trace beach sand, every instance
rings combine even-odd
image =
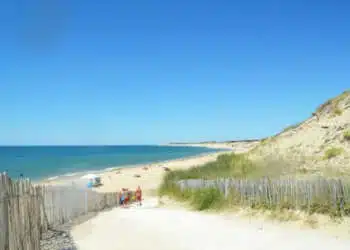
[[[238,142],[230,143],[224,142],[226,143],[210,143],[175,145],[170,146],[198,146],[221,150],[225,150],[212,153],[201,154],[201,155],[155,163],[144,164],[133,166],[117,167],[108,169],[104,171],[95,172],[96,175],[100,176],[103,185],[97,188],[93,188],[96,192],[115,192],[119,191],[123,188],[136,189],[139,185],[145,195],[153,195],[161,183],[162,178],[167,171],[165,170],[187,169],[194,166],[199,166],[216,160],[219,155],[233,152],[238,153],[246,152],[256,145],[256,142]],[[82,179],[82,175],[77,175],[75,176],[47,180],[40,182],[40,184],[59,185],[70,185],[73,183],[86,186],[88,179]]]
[[[226,150],[212,153],[201,154],[201,155],[155,163],[146,164],[142,164],[134,166],[125,166],[110,168],[104,171],[98,171],[94,172],[95,175],[100,176],[103,185],[97,188],[93,188],[96,192],[115,192],[119,191],[123,188],[136,189],[139,185],[145,195],[153,195],[160,184],[165,173],[167,172],[166,169],[172,170],[181,169],[186,169],[195,166],[202,165],[215,160],[219,155],[234,152],[242,152],[247,150],[245,145],[236,145],[233,147],[225,143],[220,144],[216,143],[217,144],[202,144],[199,146],[218,149],[222,149]],[[41,181],[37,184],[52,185],[72,185],[72,183],[83,186],[86,186],[88,179],[83,179],[83,174],[78,174],[74,176],[65,176],[61,178],[49,179]],[[191,145],[195,147],[199,145]],[[186,144],[186,146],[192,146],[187,144]]]
[[[100,174],[103,184],[101,187],[95,189],[96,191],[101,192],[114,192],[118,191],[122,188],[127,188],[134,189],[139,185],[144,192],[145,193],[152,193],[157,189],[161,182],[163,177],[166,172],[165,168],[172,170],[181,169],[186,169],[195,166],[200,165],[216,160],[218,155],[228,153],[227,152],[210,153],[210,154],[187,158],[174,160],[161,163],[147,164],[136,167],[125,168],[117,169]]]
[[[234,143],[212,143],[190,144],[184,144],[187,146],[198,146],[216,149],[223,149],[226,151],[222,151],[213,153],[204,154],[197,156],[173,160],[165,162],[141,165],[135,167],[116,169],[111,171],[105,172],[100,175],[102,177],[103,185],[104,186],[94,189],[99,192],[112,192],[119,191],[123,188],[137,189],[135,188],[139,185],[146,195],[153,195],[154,193],[161,183],[163,177],[166,172],[164,168],[167,168],[171,170],[182,169],[187,169],[194,166],[199,166],[216,160],[219,155],[235,152],[236,153],[242,153],[247,151],[256,145],[256,142],[251,143],[243,142],[236,142]]]

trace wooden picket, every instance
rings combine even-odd
[[[0,174],[0,250],[39,250],[41,235],[49,229],[70,221],[82,215],[92,212],[98,212],[108,208],[118,206],[119,202],[119,197],[118,193],[98,193],[86,188],[80,188],[72,186],[46,186],[32,185],[29,179],[12,180],[5,174]]]
[[[191,179],[178,181],[178,184],[182,190],[187,189],[198,189],[211,187],[219,189],[223,193],[227,199],[232,199],[235,203],[246,206],[254,207],[279,208],[306,210],[309,212],[329,212],[346,215],[350,215],[350,183],[340,179],[332,179],[320,178],[305,180],[290,178],[277,179],[271,180],[267,178],[257,180],[223,179],[213,180]]]

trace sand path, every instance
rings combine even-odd
[[[225,250],[269,250],[273,249],[296,250],[312,249],[323,250],[349,250],[350,240],[337,239],[313,230],[300,230],[285,228],[275,224],[264,223],[264,225],[238,218],[228,218],[221,215],[216,215],[193,212],[180,209],[157,208],[157,199],[150,199],[141,207],[135,207],[127,209],[118,208],[108,212],[103,213],[89,221],[76,227],[72,233],[79,249],[84,250],[158,250],[212,250],[216,249]]]

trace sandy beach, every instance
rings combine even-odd
[[[211,153],[207,153],[195,156],[160,162],[147,164],[143,164],[131,166],[112,167],[104,171],[97,171],[93,173],[100,177],[103,185],[97,188],[93,188],[96,192],[114,192],[119,191],[123,188],[135,189],[138,185],[141,187],[145,194],[154,193],[161,182],[164,175],[168,170],[184,169],[205,164],[206,163],[216,160],[219,155],[234,152],[241,152],[246,150],[246,145],[229,145],[225,143],[217,143],[215,144],[203,144],[199,145],[195,144],[191,145],[186,144],[186,146],[198,146],[218,149],[225,149],[222,151]],[[81,173],[76,175],[68,176],[63,176],[62,178],[48,179],[41,181],[40,184],[59,185],[71,185],[72,183],[86,185],[88,181]]]
[[[145,193],[154,192],[160,184],[162,180],[163,175],[167,172],[166,169],[172,170],[189,168],[193,166],[201,165],[215,160],[218,155],[228,153],[227,152],[220,152],[180,159],[157,163],[151,164],[140,165],[136,167],[122,168],[117,169],[100,174],[103,184],[101,187],[95,189],[96,191],[101,192],[113,192],[118,191],[122,188],[127,188],[134,189],[139,185]]]
[[[96,192],[114,192],[119,191],[123,188],[135,189],[138,185],[141,187],[145,194],[153,194],[161,182],[164,175],[168,170],[184,169],[205,164],[212,161],[215,161],[218,156],[222,154],[226,154],[231,152],[240,153],[245,152],[255,146],[255,142],[251,143],[247,142],[235,142],[233,143],[211,143],[189,144],[182,144],[170,145],[173,146],[184,146],[205,147],[213,149],[224,150],[212,153],[207,153],[195,156],[161,162],[146,164],[142,164],[134,166],[129,166],[110,168],[104,171],[96,171],[95,174],[101,177],[102,183],[103,185],[97,188],[93,188]],[[58,185],[71,185],[71,183],[79,183],[85,186],[88,180],[84,179],[82,175],[77,175],[75,176],[67,176],[64,178],[60,178],[42,181],[40,184]]]

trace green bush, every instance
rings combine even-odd
[[[195,209],[200,211],[205,210],[212,208],[218,208],[223,204],[224,200],[224,196],[218,189],[214,188],[206,188],[202,189],[197,189],[192,192],[192,198],[191,203],[192,205]]]
[[[343,111],[342,113],[342,110],[337,107],[337,108],[334,109],[334,116],[337,116],[342,115]]]
[[[324,157],[324,159],[329,159],[335,157],[339,155],[344,151],[342,150],[344,149],[340,148],[333,147],[327,150],[326,151]]]

